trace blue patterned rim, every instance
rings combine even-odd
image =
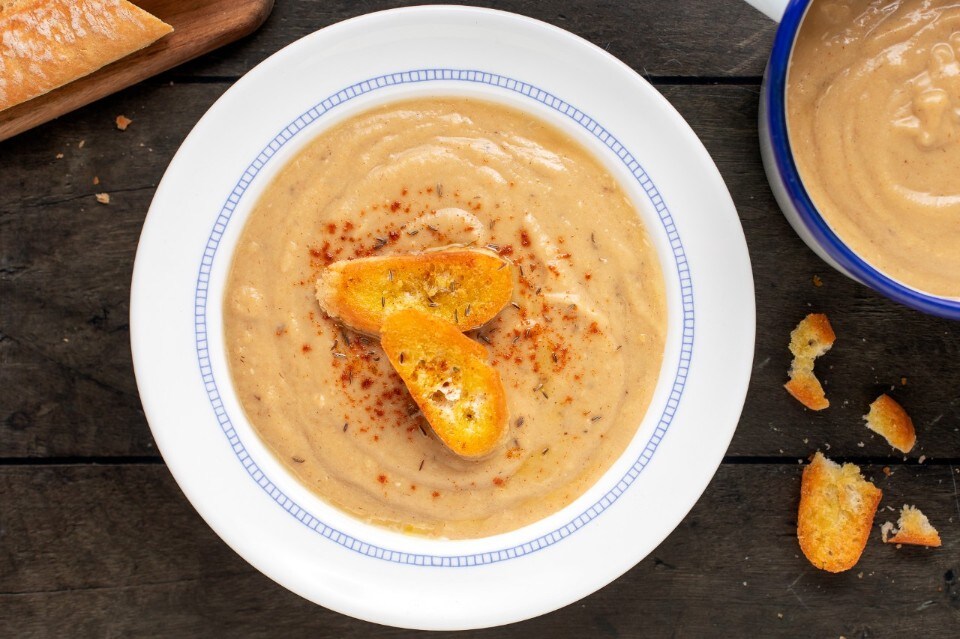
[[[900,283],[879,271],[854,253],[833,231],[819,213],[803,185],[791,151],[786,122],[786,79],[791,51],[800,25],[811,0],[791,0],[784,14],[776,34],[767,70],[765,99],[770,141],[779,177],[802,223],[828,255],[858,280],[894,301],[927,313],[960,321],[960,302],[924,293]]]
[[[330,96],[301,115],[279,132],[248,166],[227,198],[214,224],[201,259],[195,294],[195,329],[196,347],[202,379],[217,420],[235,454],[253,480],[279,505],[302,524],[343,547],[372,558],[398,563],[421,566],[465,567],[495,563],[527,555],[552,545],[571,535],[604,512],[630,487],[650,460],[667,431],[678,408],[690,366],[694,334],[694,311],[692,281],[682,243],[667,207],[652,181],[637,161],[610,133],[591,118],[566,102],[530,84],[499,75],[473,70],[436,68],[404,71],[375,77],[347,87]],[[436,555],[402,552],[368,543],[332,528],[289,498],[260,469],[245,447],[226,412],[211,365],[207,336],[207,311],[209,279],[220,241],[233,213],[256,175],[287,142],[313,122],[342,104],[358,96],[392,86],[433,81],[480,83],[507,90],[537,101],[565,115],[591,133],[617,155],[645,191],[656,211],[672,248],[682,296],[683,322],[681,353],[669,398],[654,432],[637,460],[612,488],[588,508],[563,526],[522,544],[489,552],[461,555]]]

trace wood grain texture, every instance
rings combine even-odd
[[[651,0],[458,0],[447,4],[467,4],[512,12],[538,19],[570,31],[601,47],[647,77],[699,80],[706,78],[749,78],[758,84],[773,40],[775,24],[741,0],[722,0],[671,2]],[[236,78],[282,47],[317,30],[343,20],[375,11],[425,3],[419,0],[280,0],[264,29],[241,42],[235,43],[175,70],[176,77],[207,77]]]
[[[129,354],[127,318],[130,274],[140,228],[154,188],[179,144],[193,124],[226,88],[226,84],[169,84],[156,81],[129,90],[0,145],[0,331],[6,336],[0,347],[5,362],[0,407],[0,457],[137,456],[156,454],[139,406]],[[737,205],[753,261],[758,309],[758,328],[754,372],[743,416],[729,453],[733,456],[805,457],[818,448],[853,457],[902,459],[860,419],[879,392],[890,392],[913,415],[919,442],[909,459],[960,459],[960,330],[950,322],[903,308],[827,268],[795,235],[776,206],[762,172],[756,132],[756,86],[660,86],[661,90],[690,122],[718,164]],[[836,329],[839,341],[816,365],[833,405],[821,414],[804,409],[782,389],[791,357],[787,347],[790,329],[810,311],[827,312]],[[113,117],[123,112],[135,121],[125,133],[113,128]],[[95,192],[112,193],[109,206],[96,203]],[[822,277],[823,287],[813,286],[813,275]]]
[[[957,468],[931,467],[900,469],[885,478],[876,466],[863,468],[886,492],[881,509],[914,502],[931,515],[943,538],[943,549],[900,548],[881,544],[877,525],[859,565],[849,572],[834,576],[814,569],[801,555],[794,535],[801,468],[797,465],[725,465],[702,499],[673,534],[647,558],[604,590],[550,615],[507,627],[459,634],[466,637],[727,637],[747,628],[764,637],[953,637],[960,618],[960,555],[950,551],[960,545],[960,515],[953,481],[960,481]],[[228,549],[191,509],[164,467],[155,465],[0,468],[0,514],[4,551],[0,556],[0,625],[10,637],[46,636],[56,629],[71,628],[73,636],[200,637],[208,636],[413,637],[418,633],[380,628],[315,606],[268,580]]]
[[[198,2],[182,0],[136,0],[135,3],[173,27],[174,31],[149,46],[55,90],[0,112],[0,141],[6,139],[173,67],[247,35],[261,25],[271,11],[274,0],[205,0]]]

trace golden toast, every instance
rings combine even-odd
[[[835,334],[825,314],[808,314],[791,333],[790,350],[794,356],[789,373],[790,380],[785,384],[786,390],[806,407],[815,410],[823,410],[829,406],[829,402],[819,381],[813,372],[815,359],[830,350],[835,340]]]
[[[903,505],[896,529],[890,522],[885,523],[882,528],[883,543],[915,545],[934,547],[940,547],[942,543],[938,532],[930,523],[927,517],[915,506]],[[892,537],[887,537],[890,530],[894,533]]]
[[[800,546],[804,554],[815,567],[834,573],[850,569],[857,563],[867,542],[876,510],[882,496],[882,491],[863,478],[858,467],[852,464],[838,465],[817,452],[813,460],[803,471],[799,509],[797,533]]]
[[[913,422],[902,406],[886,394],[882,394],[870,405],[868,414],[864,418],[869,429],[883,436],[891,446],[904,453],[910,452],[916,443],[916,434]]]
[[[465,458],[478,458],[487,455],[501,442],[507,430],[508,419],[505,394],[499,374],[488,362],[485,347],[463,335],[449,320],[441,319],[417,309],[404,309],[388,315],[382,325],[381,342],[386,354],[441,442],[458,455]]]
[[[483,325],[495,316],[510,300],[513,289],[513,277],[509,263],[489,251],[477,249],[451,249],[414,254],[363,258],[332,263],[320,275],[316,284],[317,299],[327,314],[362,332],[378,335],[385,317],[399,310],[416,309],[454,325],[461,331],[467,331]]]

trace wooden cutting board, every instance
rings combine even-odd
[[[148,47],[132,54],[97,71],[46,94],[0,112],[0,141],[27,130],[238,39],[256,30],[268,18],[275,0],[130,0],[135,4],[148,11],[173,27],[174,31]]]

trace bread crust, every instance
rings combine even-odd
[[[125,0],[7,0],[0,3],[0,67],[0,111],[53,90],[147,46],[173,30],[169,25]]]
[[[382,345],[389,360],[402,379],[436,435],[452,452],[464,458],[475,459],[488,455],[502,442],[508,429],[508,417],[505,392],[498,372],[487,361],[487,351],[483,346],[464,335],[451,323],[415,309],[403,309],[387,316],[382,326]]]
[[[868,414],[863,417],[869,429],[883,436],[891,446],[902,452],[907,453],[912,450],[916,442],[916,434],[913,422],[902,406],[886,394],[882,394],[870,405]]]
[[[814,410],[822,410],[830,406],[820,382],[813,372],[815,359],[830,350],[836,338],[826,314],[809,314],[792,331],[789,346],[791,352],[794,356],[789,373],[790,380],[783,386],[790,394],[808,408]]]
[[[883,543],[914,545],[930,547],[940,547],[942,542],[938,532],[930,523],[927,517],[915,506],[903,505],[896,529],[888,521],[884,526]],[[887,536],[886,531],[891,530],[895,533],[891,537]]]
[[[362,332],[378,335],[385,317],[399,310],[413,308],[455,325],[462,332],[480,327],[494,317],[510,301],[513,291],[513,275],[510,263],[490,251],[478,249],[446,249],[413,254],[371,257],[334,262],[321,273],[316,283],[316,294],[319,304],[329,315]]]
[[[882,496],[881,490],[863,478],[858,467],[852,464],[838,465],[817,452],[812,461],[803,471],[797,530],[798,541],[805,556],[816,568],[835,573],[850,569],[857,563],[868,540],[876,510]]]

